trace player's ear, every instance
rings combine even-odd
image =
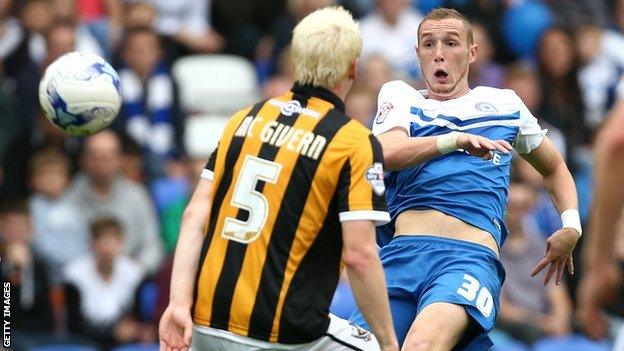
[[[358,69],[357,67],[359,63],[359,58],[356,58],[351,64],[349,67],[348,72],[348,77],[350,80],[354,80],[357,78],[358,74]]]
[[[476,61],[478,52],[478,45],[475,43],[473,43],[469,48],[469,61],[470,63],[474,63]]]

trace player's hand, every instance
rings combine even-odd
[[[172,305],[170,304],[162,315],[159,325],[160,351],[187,351],[190,347],[193,328],[193,324],[190,311],[190,308],[181,306]]]
[[[570,275],[574,274],[574,267],[573,263],[572,252],[580,236],[576,230],[571,228],[562,228],[548,238],[547,243],[546,253],[544,257],[536,266],[531,273],[531,277],[535,276],[547,266],[550,266],[543,280],[545,286],[551,279],[556,271],[556,285],[560,283],[563,275],[564,269],[567,268]]]
[[[507,155],[513,148],[506,140],[498,140],[494,141],[484,137],[477,135],[466,133],[459,133],[456,143],[459,149],[463,149],[473,156],[479,157],[489,161],[493,156],[492,151],[498,151]]]

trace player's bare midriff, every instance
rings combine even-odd
[[[429,235],[472,242],[478,244],[488,247],[498,256],[499,254],[498,246],[492,235],[486,231],[471,225],[461,220],[436,210],[408,210],[403,212],[397,217],[395,225],[395,236],[400,235]]]

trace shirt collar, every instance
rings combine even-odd
[[[294,94],[298,94],[306,96],[311,96],[316,97],[331,103],[339,110],[344,113],[345,111],[345,106],[343,101],[335,94],[329,90],[325,88],[308,84],[301,84],[296,82],[291,90]]]

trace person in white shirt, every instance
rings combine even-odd
[[[406,74],[414,78],[420,77],[417,57],[413,54],[416,41],[414,30],[422,19],[422,15],[411,8],[407,0],[376,0],[376,8],[374,12],[362,19],[360,24],[363,41],[362,57],[365,58],[374,53],[379,53],[386,57],[395,71]]]

